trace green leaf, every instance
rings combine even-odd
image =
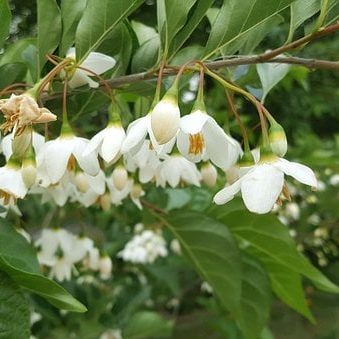
[[[274,292],[282,301],[314,323],[315,321],[311,313],[306,301],[303,288],[302,283],[301,275],[286,267],[278,264],[274,261],[270,261],[267,257],[263,256],[262,255],[261,259],[264,264],[267,271],[271,280],[272,288]]]
[[[0,0],[0,19],[1,23],[0,28],[0,47],[1,49],[5,41],[9,34],[11,18],[11,13],[9,5],[7,0]]]
[[[131,67],[133,72],[141,72],[149,70],[153,66],[157,63],[158,59],[160,44],[160,40],[158,35],[144,42],[137,50],[134,55],[132,59],[132,63]]]
[[[196,5],[192,10],[192,13],[190,13],[187,23],[185,25],[174,38],[172,43],[170,47],[169,58],[170,59],[173,57],[191,35],[194,30],[198,25],[206,14],[207,11],[215,0],[205,0],[203,1],[198,1]]]
[[[224,2],[211,28],[211,32],[206,46],[205,59],[208,58],[217,52],[221,48],[225,47],[226,45],[239,38],[247,32],[256,27],[261,23],[290,5],[294,0],[266,1],[268,0],[246,0],[242,1],[234,0],[229,0]]]
[[[321,2],[321,0],[297,0],[291,5],[290,10],[291,14],[289,34],[288,37],[287,42],[291,42],[293,38],[294,34],[294,33],[298,27],[302,25],[307,19],[311,17],[315,14],[320,10]]]
[[[25,64],[23,63],[10,63],[0,66],[0,89],[2,89],[9,85],[10,85],[17,82],[23,81],[27,72],[27,68]]]
[[[26,339],[30,338],[30,313],[28,301],[20,289],[5,273],[0,271],[0,338],[7,339]]]
[[[60,308],[70,311],[79,312],[85,312],[87,308],[74,298],[63,288],[52,280],[46,278],[39,273],[39,267],[34,250],[24,238],[5,222],[1,220],[0,235],[0,269],[5,272],[20,286],[43,297],[53,305]]]
[[[79,22],[86,5],[87,0],[76,0],[78,1],[70,0],[62,0],[61,5],[62,29],[62,36],[60,45],[59,56],[65,56],[69,48],[73,45],[75,38],[75,33]]]
[[[38,56],[39,54],[38,63],[38,77],[40,76],[40,72],[47,61],[46,54],[53,53],[58,46],[60,41],[62,25],[61,20],[60,10],[55,0],[37,0],[37,38]]]
[[[165,319],[157,313],[149,311],[142,311],[133,315],[129,320],[127,327],[123,331],[123,338],[128,339],[137,339],[155,337],[157,338],[170,337],[171,335],[173,325],[172,321],[167,320]]]
[[[232,235],[223,224],[201,213],[192,211],[177,211],[167,217],[165,223],[179,241],[184,252],[192,262],[196,269],[203,279],[209,283],[225,308],[235,315],[238,314],[240,307],[241,283],[241,258],[235,241]]]
[[[264,63],[262,64],[257,64],[256,69],[260,79],[262,85],[263,93],[261,100],[261,102],[264,102],[265,98],[272,88],[278,84],[287,74],[291,66],[287,64],[271,63]]]
[[[158,32],[159,32],[163,52],[167,55],[171,43],[173,39],[179,31],[186,23],[189,11],[193,7],[197,0],[158,0],[157,3]]]
[[[131,21],[131,25],[137,37],[139,45],[141,45],[145,42],[153,38],[158,36],[158,35],[157,31],[153,27],[145,25],[143,23],[135,21]]]
[[[38,65],[37,56],[38,53],[37,48],[37,40],[34,38],[29,38],[25,39],[21,39],[8,46],[0,61],[0,65],[4,65],[8,63],[24,63],[29,70],[30,76],[33,80],[36,80],[37,74],[37,63]],[[31,81],[28,78],[27,81]]]
[[[123,20],[140,6],[145,0],[103,0],[99,1],[95,0],[88,0],[84,13],[79,23],[76,33],[75,46],[76,44],[76,56],[80,63],[87,57],[90,52],[97,49],[111,31]]]
[[[220,207],[220,215],[216,215],[217,219],[225,223],[238,238],[246,242],[254,253],[259,253],[261,257],[264,256],[270,260],[286,267],[295,272],[303,275],[312,281],[319,288],[325,291],[335,293],[339,293],[339,287],[332,283],[303,256],[299,253],[293,240],[289,234],[288,229],[285,225],[281,224],[275,216],[271,215],[255,215],[245,211],[235,211],[231,213],[225,214],[227,210],[227,206],[224,208]]]
[[[242,266],[243,274],[241,298],[241,316],[238,322],[239,327],[244,335],[248,339],[257,339],[260,335],[269,318],[269,314],[271,302],[271,292],[270,281],[264,268],[255,260],[247,255],[243,255],[242,260]]]

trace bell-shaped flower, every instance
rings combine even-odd
[[[151,128],[155,139],[158,145],[162,145],[167,143],[175,137],[178,131],[180,123],[180,110],[178,104],[178,85],[176,80],[171,88],[167,92],[161,100],[156,104],[151,113]]]
[[[7,134],[1,141],[1,149],[7,161],[12,156],[13,152],[18,156],[22,156],[26,152],[32,142],[32,144],[35,154],[37,154],[45,143],[45,138],[41,134],[34,132],[28,131],[28,133],[25,132],[19,135],[14,137],[14,133]]]
[[[3,204],[7,205],[8,204],[14,202],[18,198],[22,199],[26,196],[28,189],[24,182],[21,172],[21,166],[14,159],[10,159],[6,165],[0,168],[0,198],[3,198]]]
[[[98,151],[100,155],[105,161],[107,163],[111,163],[119,159],[122,145],[126,135],[125,131],[121,124],[120,116],[115,105],[112,104],[109,109],[109,122],[106,128],[96,134],[90,141],[84,153],[85,156],[94,151]]]
[[[189,160],[194,162],[198,162],[202,160],[209,160],[217,166],[225,170],[234,165],[242,153],[241,147],[237,141],[225,133],[223,129],[218,125],[216,121],[203,110],[197,109],[189,114],[181,118],[180,125],[180,129],[177,136],[177,145],[178,149],[183,156]]]
[[[26,93],[19,95],[12,94],[9,99],[4,99],[0,100],[0,108],[6,120],[5,123],[0,126],[1,129],[6,133],[13,130],[14,135],[20,134],[28,125],[39,123],[46,123],[54,121],[58,118],[46,108],[40,108],[37,103],[33,96],[26,92]]]
[[[288,161],[271,154],[261,156],[261,160],[253,166],[243,175],[231,185],[225,187],[214,196],[214,202],[217,204],[224,204],[233,199],[236,194],[240,191],[244,202],[249,211],[256,213],[261,214],[270,212],[283,190],[284,184],[284,174],[289,175],[302,183],[313,187],[317,187],[317,180],[313,171],[306,166],[298,163]]]
[[[218,174],[217,169],[209,162],[207,162],[202,165],[200,172],[202,177],[202,181],[209,187],[214,187],[216,183]]]
[[[87,57],[80,65],[84,69],[74,69],[72,76],[68,83],[71,88],[79,87],[88,84],[91,88],[96,88],[100,85],[98,83],[92,80],[90,76],[93,76],[93,73],[100,75],[113,68],[117,61],[113,58],[104,54],[96,52],[91,52]],[[70,48],[67,53],[66,57],[70,59],[76,60],[75,48]],[[83,70],[87,68],[90,72]]]
[[[70,133],[68,134],[63,134],[57,139],[46,142],[37,157],[38,168],[41,167],[45,172],[50,181],[51,184],[55,184],[60,181],[67,171],[68,170],[75,170],[76,164],[86,173],[93,176],[97,175],[100,169],[96,153],[92,152],[85,156],[83,154],[89,142],[86,138],[77,137]]]
[[[197,168],[195,164],[189,161],[179,154],[173,154],[175,155],[167,156],[166,158],[159,166],[157,170],[156,177],[156,185],[158,186],[165,187],[167,182],[172,188],[178,187],[179,184],[182,183],[190,185],[200,186],[201,175]]]

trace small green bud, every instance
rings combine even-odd
[[[282,126],[275,122],[273,123],[272,123],[270,128],[269,131],[269,140],[271,148],[274,153],[280,157],[282,157],[286,154],[288,146],[285,132]]]

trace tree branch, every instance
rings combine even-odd
[[[227,67],[265,63],[280,63],[297,65],[311,69],[327,69],[332,70],[339,69],[339,61],[334,61],[302,58],[289,56],[278,56],[284,53],[302,46],[311,41],[330,34],[339,30],[339,23],[337,23],[317,31],[283,46],[259,55],[245,56],[232,56],[221,60],[206,62],[203,64],[210,69],[215,71]],[[126,75],[100,82],[100,86],[101,88],[108,85],[112,88],[118,88],[143,81],[156,79],[158,70],[153,70],[150,71]],[[168,76],[177,74],[181,66],[168,66],[163,69],[163,76]],[[58,93],[50,96],[46,94],[42,101],[45,101],[58,97]],[[185,68],[188,70],[196,71],[196,67],[189,67]]]

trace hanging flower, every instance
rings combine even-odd
[[[0,198],[3,198],[3,204],[6,205],[14,202],[18,198],[23,198],[26,196],[28,189],[24,182],[21,171],[20,165],[15,161],[10,159],[8,163],[3,167],[0,168]]]
[[[195,164],[189,161],[183,157],[179,154],[173,154],[175,155],[168,156],[159,166],[157,170],[156,177],[156,185],[158,186],[165,187],[167,182],[172,188],[177,187],[181,182],[187,184],[191,184],[196,186],[200,186],[201,175],[197,168]]]
[[[19,95],[12,94],[9,99],[4,99],[0,100],[0,109],[3,113],[6,120],[6,122],[0,126],[1,130],[5,133],[13,130],[14,135],[20,134],[28,125],[39,123],[46,123],[54,121],[58,118],[46,108],[40,108],[37,103],[35,99],[27,91],[26,93]]]
[[[89,70],[99,75],[104,73],[115,66],[116,60],[113,58],[104,54],[96,52],[91,52],[87,57],[80,65],[80,66]],[[91,79],[92,73],[85,71],[87,70],[79,69],[75,68],[70,79],[68,83],[71,88],[79,87],[88,84],[92,88],[98,88],[99,84]],[[75,48],[70,48],[67,53],[66,57],[70,59],[76,60]]]
[[[160,101],[156,104],[151,113],[151,128],[155,139],[158,145],[162,145],[167,143],[176,136],[180,123],[180,110],[178,106],[178,88],[177,81],[176,81]]]
[[[43,173],[48,176],[46,178],[41,175],[42,179],[50,180],[51,185],[59,182],[66,172],[68,170],[75,170],[77,163],[81,169],[88,174],[93,176],[97,175],[100,169],[96,153],[92,152],[85,156],[83,154],[89,142],[86,138],[77,137],[72,134],[62,134],[59,138],[46,142],[37,157],[38,170],[40,166],[40,174]]]
[[[290,175],[300,182],[313,187],[317,187],[317,180],[312,170],[306,166],[280,158],[272,154],[262,157],[259,163],[251,167],[247,172],[231,185],[224,188],[215,195],[214,200],[215,204],[224,204],[233,199],[236,193],[241,191],[242,197],[247,208],[252,212],[262,214],[267,213],[272,210],[274,204],[277,200],[283,189],[284,183],[284,174]]]
[[[221,127],[217,124],[215,120],[204,111],[196,110],[191,113],[181,118],[180,125],[180,130],[177,136],[177,146],[182,155],[191,161],[198,162],[202,160],[210,160],[217,166],[225,170],[231,167],[238,159],[242,153],[241,147],[237,141],[225,133]]]

